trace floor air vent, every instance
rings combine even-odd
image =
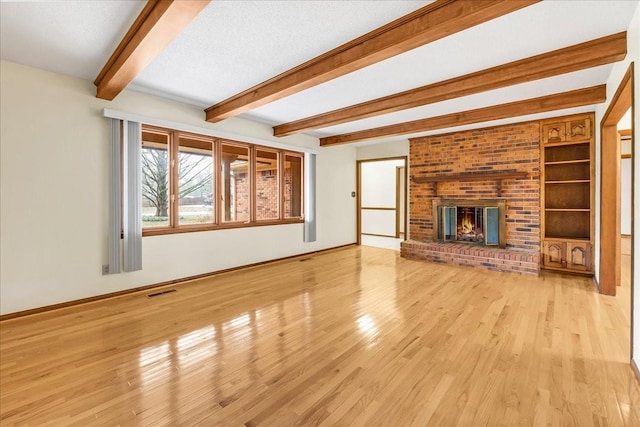
[[[148,298],[150,298],[166,294],[176,292],[176,290],[174,289],[167,289],[169,290],[165,290],[153,293],[147,295]]]

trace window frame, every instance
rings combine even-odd
[[[219,154],[218,162],[220,169],[218,190],[220,191],[220,195],[218,199],[221,205],[219,211],[219,224],[224,225],[240,225],[250,223],[255,221],[255,215],[253,214],[255,207],[255,202],[252,198],[253,193],[255,195],[253,181],[251,177],[253,169],[252,164],[252,160],[255,157],[251,145],[249,144],[239,142],[225,139],[218,139],[220,156]],[[243,149],[247,149],[247,166],[248,204],[248,220],[232,220],[227,221],[223,220],[223,211],[224,205],[222,202],[223,198],[222,191],[222,183],[224,182],[222,176],[222,163],[223,159],[222,150],[223,145],[231,147],[237,147]],[[233,199],[237,209],[237,197]]]
[[[153,229],[163,230],[172,227],[175,216],[173,210],[172,196],[173,194],[173,185],[171,169],[172,149],[172,140],[174,137],[171,130],[155,126],[147,126],[141,125],[141,133],[146,132],[159,135],[166,135],[167,145],[167,175],[168,198],[167,202],[168,224],[165,226],[159,226],[144,228],[143,226],[143,230],[155,230]],[[142,150],[144,147],[144,138],[141,137]],[[141,166],[141,172],[142,170],[142,164]],[[142,194],[142,187],[141,192]]]
[[[169,165],[169,224],[165,226],[149,227],[142,227],[142,237],[149,236],[250,227],[300,223],[304,223],[304,169],[300,178],[300,216],[285,218],[284,200],[285,196],[284,174],[285,156],[293,156],[300,157],[303,166],[305,153],[224,138],[173,129],[152,125],[142,124],[142,131],[166,133],[169,135],[168,141]],[[212,145],[213,167],[213,223],[191,224],[179,225],[179,165],[179,146],[180,138],[185,136],[189,138],[211,141]],[[249,221],[223,221],[224,215],[224,204],[222,200],[222,185],[223,181],[222,172],[222,145],[236,146],[248,149],[248,163]],[[256,188],[257,170],[256,166],[257,154],[259,150],[276,152],[278,157],[278,169],[277,173],[278,191],[278,219],[256,220]]]
[[[215,188],[218,183],[218,178],[216,160],[218,159],[216,151],[216,140],[214,137],[187,132],[179,131],[175,131],[169,142],[174,141],[175,152],[173,167],[175,170],[175,174],[170,172],[170,177],[174,178],[175,186],[170,188],[175,189],[174,197],[170,197],[170,200],[173,200],[172,213],[175,220],[172,224],[171,228],[199,228],[203,226],[210,226],[217,223],[219,214],[217,203],[212,203],[212,213],[213,221],[210,223],[194,224],[188,224],[180,225],[180,219],[179,176],[180,173],[179,168],[180,142],[181,137],[186,137],[186,139],[196,140],[206,142],[211,142],[212,168],[212,201],[215,200]]]
[[[284,154],[284,150],[279,150],[275,148],[255,145],[254,148],[253,172],[252,183],[254,188],[253,195],[253,217],[256,222],[262,223],[277,220],[284,219],[284,215],[282,211],[282,203],[284,198],[283,173],[282,169]],[[258,151],[276,153],[276,173],[277,199],[276,204],[278,211],[278,219],[271,218],[261,219],[257,218],[258,203],[257,202],[257,180],[259,172],[258,165]]]
[[[305,214],[304,206],[305,194],[304,177],[305,179],[305,157],[304,153],[297,152],[289,150],[282,150],[281,157],[281,180],[282,184],[281,197],[281,218],[286,219],[304,218]],[[286,217],[286,198],[285,192],[286,184],[285,180],[286,168],[286,156],[293,157],[298,157],[300,160],[300,191],[299,195],[300,215],[296,216]],[[293,170],[292,172],[292,187],[293,185]],[[293,203],[292,199],[291,203]]]

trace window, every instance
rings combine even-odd
[[[201,135],[142,125],[142,207],[143,235],[149,235],[236,227],[298,222],[303,221],[302,196],[302,176],[303,154]]]
[[[302,171],[303,159],[302,155],[295,155],[287,153],[285,156],[284,167],[284,218],[294,218],[302,216],[302,187]]]
[[[279,156],[278,152],[259,149],[256,152],[255,173],[256,189],[255,193],[256,215],[256,220],[265,220],[278,219],[280,210],[279,183]]]
[[[179,225],[200,224],[213,224],[215,208],[213,200],[213,178],[214,174],[213,165],[213,138],[199,138],[180,134],[178,150],[178,219]]]
[[[142,165],[141,169],[142,197],[142,218],[143,228],[159,227],[168,226],[170,222],[169,202],[170,198],[169,173],[169,144],[170,134],[163,131],[143,130],[141,157]]]
[[[249,147],[226,144],[222,144],[221,156],[222,172],[221,179],[223,212],[222,219],[223,222],[248,222],[250,219],[250,194]]]

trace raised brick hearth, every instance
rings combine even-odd
[[[540,243],[540,122],[526,122],[440,135],[410,139],[410,149],[409,164],[411,180],[409,190],[409,240],[401,244],[401,256],[408,258],[529,274],[539,274]],[[434,230],[433,201],[443,199],[453,200],[460,199],[469,200],[498,199],[506,201],[506,241],[505,248],[477,246],[463,243],[438,241],[437,224]],[[505,173],[505,171],[522,175],[500,181],[495,179],[478,180],[452,179],[462,176]],[[450,179],[434,185],[426,181],[442,177]]]
[[[461,243],[423,242],[408,240],[401,243],[401,250],[402,256],[409,259],[422,260],[432,262],[484,268],[490,270],[539,275],[540,254],[536,252],[527,252],[514,250],[477,246]]]

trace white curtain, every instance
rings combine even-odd
[[[141,124],[136,122],[123,121],[125,139],[123,145],[124,168],[123,173],[123,221],[124,247],[123,251],[124,259],[124,271],[130,272],[142,269],[142,229],[141,206]]]
[[[121,272],[121,229],[122,229],[120,208],[121,202],[121,121],[116,119],[110,119],[111,125],[110,168],[109,207],[109,235],[108,264],[107,274],[117,274]]]
[[[304,193],[305,197],[304,218],[305,218],[304,227],[304,242],[312,242],[316,241],[316,154],[306,153],[304,158],[305,164],[304,173],[305,177],[304,181],[305,189]]]
[[[111,141],[109,227],[109,259],[108,274],[118,274],[123,270],[128,272],[142,270],[142,229],[141,206],[141,123],[124,120],[111,119]],[[120,246],[121,230],[123,234],[123,245]],[[121,257],[124,257],[121,268]]]

